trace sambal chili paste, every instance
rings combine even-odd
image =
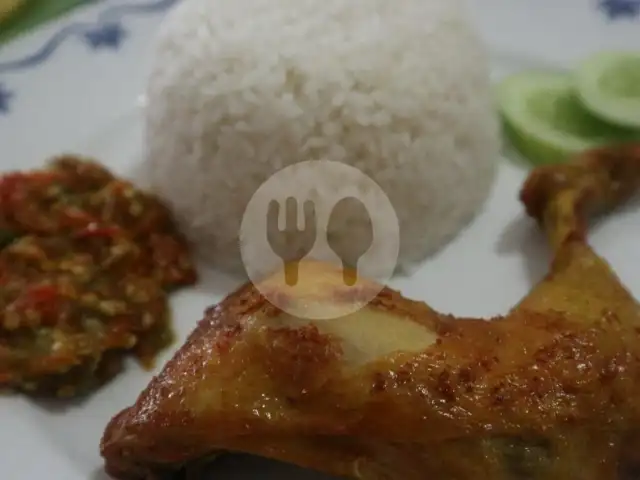
[[[155,197],[136,188],[129,182],[116,177],[104,167],[90,160],[69,156],[52,159],[42,170],[9,173],[0,178],[0,381],[0,387],[42,395],[71,396],[79,395],[99,386],[119,372],[123,358],[131,351],[146,366],[150,366],[157,353],[171,342],[172,336],[167,294],[172,290],[195,283],[197,275],[185,241],[178,231],[168,209]]]

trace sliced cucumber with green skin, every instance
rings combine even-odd
[[[609,122],[626,127],[640,129],[640,52],[604,52],[592,56],[580,63],[576,71],[576,89],[584,106],[594,114]]]
[[[640,133],[612,125],[593,115],[583,107],[575,92],[573,78],[569,74],[550,72],[524,72],[507,77],[498,85],[497,92],[499,109],[503,119],[505,133],[514,147],[530,161],[537,164],[559,163],[582,151],[599,146],[640,140]]]

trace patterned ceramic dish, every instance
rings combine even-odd
[[[100,0],[0,49],[0,170],[34,167],[48,156],[68,150],[94,155],[115,169],[125,173],[135,166],[142,153],[140,99],[149,62],[149,42],[160,19],[176,0]],[[438,309],[462,315],[491,315],[506,311],[541,275],[547,263],[542,243],[523,219],[516,195],[526,171],[505,161],[488,208],[462,236],[410,278],[397,280],[391,284],[410,297],[422,298]],[[586,55],[601,49],[640,48],[640,0],[539,0],[535,1],[491,0],[468,0],[477,24],[492,50],[495,77],[523,68],[542,67],[567,68]],[[9,480],[29,480],[39,478],[70,480],[104,479],[97,444],[108,417],[133,401],[150,376],[131,366],[126,373],[86,402],[61,408],[57,405],[32,403],[22,398],[0,398],[0,477]],[[604,254],[636,296],[640,296],[639,250],[640,210],[635,209],[613,216],[593,234],[593,244]],[[320,479],[318,475],[262,461],[233,457],[215,465],[215,479]],[[230,280],[216,275],[215,282],[176,296],[173,307],[180,312],[178,328],[182,337],[189,332],[205,306],[215,302],[234,285]],[[455,285],[455,297],[446,293]]]

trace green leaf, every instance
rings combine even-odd
[[[5,22],[0,23],[0,46],[13,38],[56,18],[74,8],[81,5],[95,2],[97,0],[26,0],[26,2],[15,14],[8,17]]]

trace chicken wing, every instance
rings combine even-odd
[[[309,321],[309,309],[338,309],[357,299],[357,292],[343,290],[342,272],[327,264],[301,263],[300,286],[286,299],[296,312],[288,315],[269,304],[252,284],[246,285],[209,310],[182,348],[142,393],[135,404],[115,416],[107,427],[100,445],[108,473],[120,480],[155,480],[192,475],[203,462],[223,452],[244,452],[289,462],[342,477],[366,480],[519,480],[606,480],[628,477],[640,462],[640,307],[604,261],[590,249],[585,238],[587,215],[615,207],[640,187],[640,146],[626,146],[589,152],[567,165],[542,167],[532,172],[520,195],[528,213],[545,229],[555,252],[549,275],[508,315],[491,320],[453,318],[385,287],[366,308],[333,320]],[[263,288],[283,289],[279,276],[266,279]],[[365,283],[360,289],[372,288],[375,283]]]

